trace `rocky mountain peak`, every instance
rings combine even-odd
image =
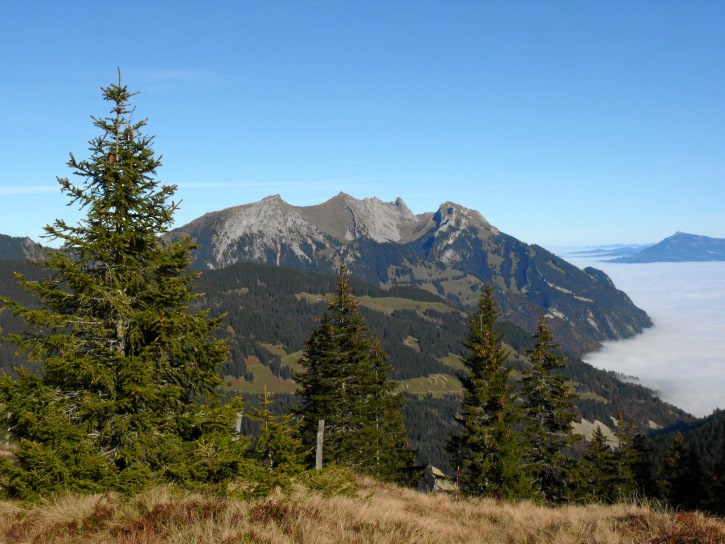
[[[282,232],[290,221],[294,222],[299,216],[292,207],[281,199],[280,195],[272,195],[264,198],[259,202],[228,209],[223,211],[223,231],[231,237],[237,237],[244,233],[263,231],[267,233]]]
[[[401,197],[397,197],[395,201],[395,205],[399,207],[404,214],[415,217],[414,216],[413,214],[410,210]]]
[[[494,234],[499,234],[498,230],[490,224],[480,212],[473,210],[452,202],[446,200],[433,215],[433,220],[439,232],[444,232],[450,229],[457,230],[464,230],[468,228],[472,228],[480,232],[490,232]]]
[[[417,223],[417,219],[400,197],[394,202],[385,202],[375,197],[360,200],[342,192],[326,202],[319,205],[297,208],[302,216],[312,223],[316,225],[324,232],[342,242],[349,242],[361,238],[369,238],[379,243],[390,242],[399,242],[408,236],[412,226]]]
[[[238,261],[238,253],[248,253],[252,260],[267,260],[267,255],[275,255],[275,261],[279,261],[279,252],[281,247],[286,247],[301,260],[309,260],[306,249],[310,242],[324,243],[324,234],[314,225],[301,216],[297,208],[288,204],[278,195],[271,195],[257,202],[229,208],[221,211],[209,213],[170,234],[185,232],[205,246],[203,252],[210,268],[223,267]]]

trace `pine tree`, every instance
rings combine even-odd
[[[19,368],[17,381],[7,376],[0,377],[0,401],[11,439],[17,444],[14,462],[4,460],[0,466],[5,493],[14,496],[31,497],[67,489],[95,491],[110,488],[129,490],[159,478],[187,481],[211,481],[231,478],[239,468],[244,441],[230,442],[236,404],[222,407],[212,399],[219,380],[218,369],[227,356],[226,344],[211,337],[220,320],[193,308],[198,295],[192,293],[193,274],[186,273],[193,246],[187,239],[173,244],[159,237],[170,228],[176,205],[170,201],[176,186],[161,185],[155,178],[160,162],[152,150],[152,138],[140,133],[147,121],[134,121],[129,90],[119,82],[103,89],[103,98],[113,104],[109,117],[92,119],[101,134],[90,141],[90,158],[78,161],[71,153],[68,165],[82,181],[76,185],[66,178],[58,178],[62,191],[87,214],[76,226],[59,219],[45,228],[47,238],[61,242],[60,250],[48,251],[41,265],[48,271],[41,281],[20,280],[23,287],[37,298],[40,308],[29,308],[7,298],[1,301],[25,320],[28,330],[9,339],[42,366],[39,377]]]
[[[638,491],[635,473],[639,468],[641,461],[640,457],[641,453],[635,443],[635,436],[637,432],[636,424],[634,422],[626,423],[621,411],[618,416],[616,433],[618,444],[615,454],[615,476],[619,497],[624,498],[633,497]]]
[[[528,353],[530,368],[523,373],[522,385],[523,405],[525,415],[527,440],[525,459],[526,469],[537,491],[549,501],[560,502],[565,499],[570,477],[570,460],[562,454],[563,448],[570,447],[579,437],[573,433],[572,423],[578,418],[574,412],[573,396],[566,384],[565,376],[554,372],[566,366],[562,356],[556,353],[559,347],[555,342],[543,316],[539,320],[535,336],[535,347]]]
[[[531,485],[522,468],[523,449],[514,430],[519,418],[509,383],[510,369],[506,366],[507,354],[502,344],[502,335],[496,324],[499,314],[493,295],[493,291],[489,284],[479,299],[477,311],[469,318],[467,339],[463,342],[467,352],[463,354],[462,360],[467,372],[459,378],[463,388],[462,404],[456,419],[462,427],[462,434],[452,436],[447,449],[460,464],[462,488],[468,495],[508,498],[522,498],[530,496],[532,492]]]
[[[579,484],[579,498],[589,501],[611,503],[629,499],[638,494],[646,492],[648,496],[654,496],[651,492],[651,484],[646,481],[646,469],[651,469],[650,460],[646,453],[646,442],[633,423],[626,424],[621,413],[617,420],[617,448],[612,448],[600,426],[597,426],[587,446],[581,468],[581,476]]]
[[[578,496],[588,501],[611,503],[619,499],[615,466],[616,462],[615,453],[608,443],[607,439],[599,425],[597,425],[585,451],[581,478],[579,483],[582,488]]]
[[[270,411],[271,395],[265,390],[262,398],[261,407],[252,411],[251,418],[260,422],[261,430],[260,434],[253,443],[251,453],[260,463],[272,477],[272,485],[276,486],[287,487],[293,478],[300,475],[304,471],[308,454],[304,449],[302,442],[297,435],[295,426],[293,421],[294,417],[290,414],[276,415]]]
[[[659,480],[663,495],[672,507],[691,510],[700,507],[702,502],[704,485],[704,471],[700,460],[695,451],[690,448],[682,434],[678,431],[667,450],[659,472]]]
[[[647,497],[655,498],[660,496],[660,492],[657,481],[653,456],[653,452],[650,439],[643,432],[635,432],[632,439],[632,447],[634,454],[635,463],[632,467],[636,493],[641,494]]]
[[[370,404],[369,412],[372,416],[373,431],[370,435],[369,445],[374,453],[375,465],[375,473],[389,475],[387,479],[402,484],[411,486],[417,484],[419,478],[415,470],[415,453],[408,448],[408,434],[403,422],[402,413],[405,403],[404,397],[396,393],[397,383],[389,378],[392,371],[392,367],[381,347],[379,339],[370,336],[371,346],[369,354],[373,373],[374,385],[368,399]]]
[[[295,376],[299,384],[302,404],[296,413],[301,416],[300,431],[305,446],[311,449],[315,446],[319,419],[324,421],[324,462],[346,466],[388,481],[406,482],[414,461],[412,452],[407,449],[407,441],[401,413],[403,399],[395,393],[396,383],[389,379],[391,368],[380,348],[379,342],[368,334],[356,300],[352,295],[345,267],[341,265],[336,291],[328,305],[328,312],[321,317],[320,324],[311,334],[305,345],[300,363],[304,370]]]

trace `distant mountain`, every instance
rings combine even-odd
[[[415,216],[400,198],[393,202],[383,202],[376,198],[356,199],[342,192],[325,203],[304,207],[291,206],[276,195],[257,202],[209,213],[169,233],[173,239],[188,235],[202,246],[195,254],[195,266],[204,269],[218,269],[239,262],[253,262],[294,267],[308,271],[334,272],[341,258],[354,275],[381,287],[412,285],[439,295],[463,308],[473,307],[486,283],[493,284],[506,318],[526,330],[533,330],[540,314],[552,317],[551,326],[563,346],[571,353],[581,354],[597,349],[601,341],[629,337],[651,325],[650,319],[599,270],[588,268],[583,271],[541,247],[524,243],[499,231],[478,212],[447,201],[435,211]]]
[[[570,254],[573,256],[582,257],[606,258],[619,257],[634,255],[645,249],[653,244],[634,244],[630,245],[622,244],[599,247],[576,251]]]
[[[647,247],[632,255],[612,259],[608,262],[627,263],[679,262],[692,261],[725,261],[725,239],[713,238],[680,232],[673,235],[652,246]]]
[[[23,259],[36,260],[41,254],[40,246],[27,237],[23,238],[19,237],[11,237],[0,233],[0,260],[14,260]]]

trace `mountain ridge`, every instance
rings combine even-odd
[[[299,207],[288,204],[277,194],[258,201],[209,213],[172,231],[169,235],[173,240],[188,236],[202,246],[194,255],[194,265],[201,269],[217,269],[239,262],[255,262],[319,272],[334,272],[342,261],[353,274],[378,286],[414,285],[442,296],[462,308],[473,308],[485,284],[490,283],[497,292],[505,317],[525,329],[532,329],[540,314],[552,317],[552,328],[568,351],[579,354],[598,349],[602,341],[629,337],[651,325],[651,319],[620,291],[603,272],[593,269],[581,270],[539,246],[526,244],[500,231],[488,222],[480,212],[449,201],[443,203],[435,211],[414,215],[400,197],[390,203],[374,198],[359,200],[343,192],[327,201],[313,206]]]

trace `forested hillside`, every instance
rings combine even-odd
[[[404,395],[403,415],[418,462],[449,469],[453,461],[445,443],[456,430],[454,419],[459,409],[459,396],[438,388],[444,376],[450,377],[448,384],[457,384],[455,377],[462,369],[456,356],[461,353],[461,340],[466,334],[466,316],[429,292],[411,287],[384,290],[351,277],[350,284],[370,331],[379,338],[393,365],[393,378],[411,386]],[[264,381],[264,376],[254,370],[260,365],[268,367],[274,377],[288,380],[304,342],[326,308],[329,295],[334,291],[336,278],[331,275],[307,273],[281,267],[242,263],[219,270],[204,272],[198,282],[198,289],[207,294],[203,302],[217,312],[228,312],[226,333],[230,334],[234,353],[222,373],[243,378],[233,383],[244,391],[259,390],[263,383],[250,383],[245,377]],[[644,439],[636,444],[643,452],[639,486],[650,495],[679,505],[681,492],[668,490],[665,472],[669,469],[664,460],[677,428],[687,430],[687,442],[696,454],[695,465],[680,469],[684,480],[696,482],[699,487],[682,507],[700,507],[716,512],[721,511],[722,483],[717,480],[725,464],[721,429],[724,419],[716,414],[700,422],[675,407],[661,401],[653,392],[642,386],[622,381],[613,373],[599,370],[571,355],[564,354],[565,367],[561,371],[579,395],[574,401],[579,415],[589,422],[600,422],[616,431],[616,419],[621,415],[624,421],[633,422],[645,433],[660,430],[654,442]],[[508,321],[501,324],[506,346],[510,349],[509,363],[513,369],[514,387],[528,366],[526,354],[533,346],[532,332],[523,330]],[[285,413],[298,402],[293,394],[281,392],[276,395],[277,413]],[[249,393],[244,396],[254,405],[257,395]]]
[[[326,306],[326,296],[334,291],[336,276],[252,263],[241,263],[218,270],[204,271],[197,282],[197,290],[205,294],[198,304],[211,308],[214,315],[227,314],[219,334],[230,339],[230,355],[220,371],[229,390],[239,390],[253,396],[266,385],[275,393],[280,406],[289,406],[295,402],[291,395],[296,387],[291,378],[304,343]],[[413,446],[417,449],[419,462],[447,467],[449,459],[443,448],[456,409],[458,385],[455,376],[462,370],[458,360],[465,331],[465,315],[435,294],[413,287],[396,287],[381,289],[353,277],[350,281],[353,294],[360,299],[361,312],[371,332],[378,337],[393,366],[393,379],[401,381],[409,401],[404,411]],[[574,401],[581,416],[590,422],[599,421],[611,427],[620,412],[627,418],[635,418],[644,429],[662,428],[694,419],[683,411],[658,399],[653,392],[639,385],[620,381],[614,373],[599,370],[573,356],[567,356],[564,372],[579,395]],[[27,261],[0,261],[0,291],[27,304],[33,301],[14,281],[13,270],[35,277],[42,271]],[[524,353],[532,347],[531,331],[525,331],[509,322],[502,324],[506,345],[511,348],[510,364],[515,371],[522,371],[527,365]],[[12,345],[2,344],[2,369],[9,370],[17,363]],[[0,312],[0,326],[6,331],[15,330],[21,325],[5,310]]]
[[[725,410],[719,409],[706,417],[690,423],[680,423],[673,428],[669,428],[660,432],[654,433],[655,453],[657,458],[663,458],[666,447],[669,443],[674,432],[678,431],[683,434],[688,444],[698,456],[704,464],[712,466],[725,460]]]
[[[279,376],[288,377],[283,364],[285,357],[268,346],[280,345],[288,355],[299,351],[325,306],[325,296],[333,292],[336,279],[333,275],[307,273],[292,269],[247,263],[240,263],[220,270],[204,271],[197,286],[207,297],[204,302],[218,312],[227,312],[225,323],[232,338],[234,355],[229,359],[233,376],[242,377],[246,371],[245,360],[251,355],[257,356]],[[361,311],[371,331],[379,337],[394,366],[393,379],[404,380],[439,373],[455,376],[460,368],[452,355],[460,354],[462,339],[465,333],[465,315],[433,294],[411,287],[378,288],[351,277],[352,292],[361,302]],[[661,401],[649,390],[639,385],[620,381],[614,373],[599,370],[570,355],[564,373],[568,375],[582,397],[579,402],[585,416],[605,421],[609,418],[616,419],[619,410],[647,425],[650,420],[664,427],[679,421],[691,419],[682,411]],[[532,347],[531,331],[525,331],[509,322],[502,324],[506,344],[512,349],[511,365],[520,371],[526,364],[523,354]],[[416,310],[408,308],[410,303],[417,304]]]

